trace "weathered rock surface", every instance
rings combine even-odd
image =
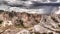
[[[22,12],[17,12],[11,11],[13,12],[0,12],[0,34],[60,34],[60,15],[58,14],[52,14],[48,15],[36,14],[31,14],[23,12],[21,13]]]
[[[23,25],[25,27],[33,26],[34,25],[40,23],[40,20],[41,20],[41,15],[37,15],[37,14],[34,15],[34,14],[28,14],[28,13],[18,13],[18,12],[4,12],[1,15],[2,18],[0,19],[3,20],[3,24],[5,24],[4,22],[6,22],[6,24],[11,24],[11,25],[14,24],[14,25]],[[5,25],[4,26],[5,26]]]
[[[18,32],[16,33],[19,34],[29,34],[31,33],[27,30],[24,29]]]
[[[55,14],[52,14],[52,15],[43,15],[43,17],[41,21],[40,24],[35,26],[36,30],[37,31],[41,33],[41,32],[47,32],[48,33],[48,32],[52,32],[54,34],[55,31],[55,34],[58,33],[60,34],[59,32],[60,32],[59,22],[60,23],[59,19],[60,20],[59,16]],[[38,29],[40,27],[41,29]],[[40,30],[42,31],[40,32]],[[37,29],[38,29],[38,30]]]

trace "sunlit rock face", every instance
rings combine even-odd
[[[11,21],[4,21],[2,24],[3,27],[9,26],[13,25]]]
[[[26,13],[26,12],[14,12],[13,10],[12,12],[5,11],[5,12],[3,10],[0,10],[0,24],[1,26],[0,26],[0,29],[1,31],[0,32],[2,32],[2,34],[25,34],[26,33],[26,34],[34,34],[34,33],[36,34],[39,33],[40,34],[41,33],[41,34],[45,34],[46,33],[46,34],[52,34],[53,33],[53,34],[60,34],[60,15],[57,15],[57,14],[51,14],[51,15],[42,15],[42,14],[30,14],[30,13]],[[4,26],[4,27],[3,26]],[[3,31],[2,30],[3,30]]]
[[[44,34],[42,33],[46,33],[50,34],[48,33],[58,34],[60,31],[60,16],[58,15],[44,15],[46,16],[42,15],[43,16],[42,18],[40,14],[52,14],[50,13],[54,14],[52,13],[59,14],[60,14],[60,7],[58,6],[37,6],[33,5],[35,1],[36,2],[40,3],[45,2],[43,3],[49,2],[47,3],[52,2],[56,2],[56,0],[55,1],[51,0],[50,1],[46,0],[37,0],[39,1],[35,0],[27,0],[29,1],[25,0],[3,0],[5,1],[1,0],[0,2],[1,6],[0,4],[0,10],[8,11],[7,14],[3,13],[2,14],[4,15],[0,15],[0,19],[2,19],[3,20],[2,25],[3,26],[5,27],[10,26],[14,26],[17,28],[19,27],[16,27],[17,26],[22,27],[19,25],[22,25],[24,29],[26,26],[26,28],[33,27],[34,33],[36,32]],[[15,28],[15,30],[9,29],[6,30],[2,33],[7,34],[26,34],[24,33],[29,34],[30,34],[30,31],[25,29],[26,30],[21,29],[21,31],[17,31]],[[22,12],[27,12],[25,13]],[[14,12],[13,13],[13,11],[14,11]],[[59,16],[59,17],[58,18],[58,16]],[[41,21],[41,19],[42,19],[42,20]],[[18,30],[19,30],[19,29],[18,28]]]
[[[59,25],[60,21],[58,20],[60,20],[59,15],[53,14],[49,16],[47,15],[42,15],[45,17],[43,17],[41,22],[40,23],[40,24],[34,26],[34,31],[36,32],[43,33],[47,32],[48,33],[58,34],[57,31],[60,32]],[[58,21],[55,21],[56,20]]]
[[[24,29],[18,32],[16,33],[19,34],[32,34],[27,30]]]
[[[13,27],[11,29],[10,26],[8,30],[7,28],[2,34],[18,34],[16,33],[20,31],[20,29],[17,29]]]
[[[53,32],[51,31],[50,30],[45,28],[40,25],[35,25],[34,27],[34,31],[37,32],[41,33],[48,32]]]
[[[12,12],[14,11],[10,12],[6,11],[7,12],[2,12],[0,15],[0,22],[2,23],[2,27],[3,25],[4,27],[13,25],[16,26],[20,26],[20,25],[24,27],[31,27],[39,23],[40,23],[40,21],[42,17],[41,15],[37,14],[31,14],[23,12],[22,13],[20,12]],[[2,19],[3,22],[1,22]]]

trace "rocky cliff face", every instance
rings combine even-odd
[[[51,15],[44,14],[46,15],[40,14],[31,14],[24,12],[17,12],[11,11],[13,12],[3,11],[1,9],[0,14],[0,34],[60,34],[60,17],[58,13],[58,15],[56,14],[49,14]]]
[[[60,3],[60,0],[0,0],[0,34],[60,34],[60,6],[56,5],[58,6],[40,6],[40,2],[41,3]],[[55,5],[56,4],[54,4],[54,5]]]

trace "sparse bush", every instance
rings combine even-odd
[[[17,20],[17,23],[16,21],[15,26],[20,27],[24,27],[23,22],[22,20]]]
[[[0,24],[2,24],[3,20],[0,20]]]
[[[3,10],[0,10],[0,14],[4,12]]]

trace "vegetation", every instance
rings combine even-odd
[[[23,21],[21,20],[19,20],[19,24],[15,24],[16,26],[20,28],[20,27],[23,28],[24,28]]]
[[[0,20],[0,24],[2,24],[3,20]]]

